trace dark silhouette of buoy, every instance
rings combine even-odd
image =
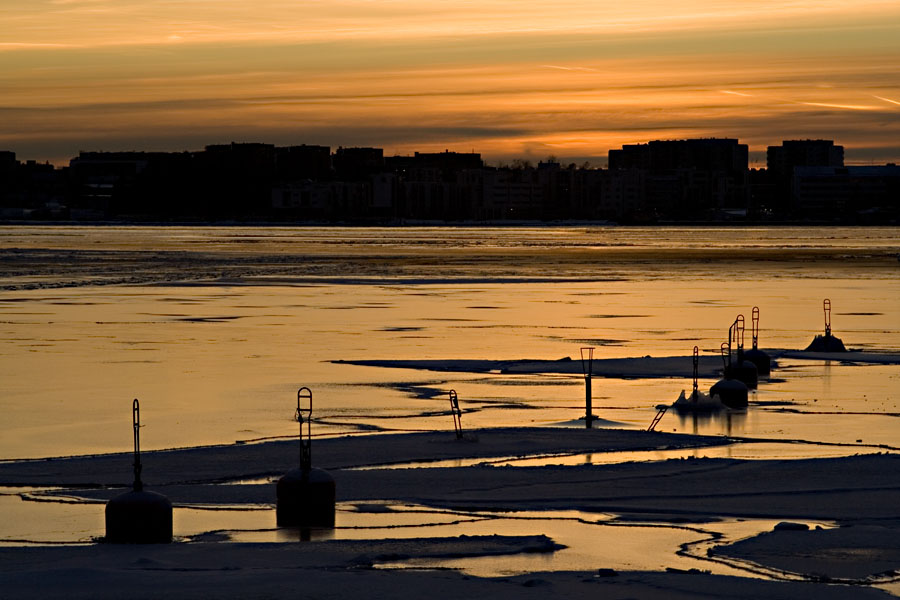
[[[585,419],[586,428],[592,428],[592,423],[597,417],[592,414],[592,373],[593,347],[581,347],[581,355],[582,365],[585,383],[585,402],[586,404]]]
[[[729,360],[729,372],[726,377],[741,381],[750,389],[756,389],[758,385],[758,372],[755,364],[745,359],[743,350],[745,323],[742,313],[736,319],[729,330],[729,356],[730,358],[731,347],[730,342],[734,341],[736,345],[736,359],[732,364]]]
[[[296,417],[299,423],[300,433],[300,468],[289,471],[278,480],[276,487],[276,520],[278,526],[299,527],[333,527],[335,522],[335,481],[326,471],[311,467],[311,430],[312,392],[308,387],[298,389]],[[305,408],[301,407],[301,400],[307,400],[309,405]],[[306,436],[304,439],[304,422],[306,426]]]
[[[692,356],[693,376],[693,381],[692,392],[689,400],[694,404],[698,403],[700,393],[698,387],[699,363],[699,348],[695,345],[693,348]]]
[[[763,351],[758,349],[759,321],[759,314],[760,312],[758,307],[753,307],[752,312],[752,348],[744,353],[744,359],[753,363],[756,367],[759,376],[769,376],[771,368],[771,360],[768,354]]]
[[[721,403],[730,408],[743,408],[748,406],[748,386],[741,381],[732,378],[730,343],[723,342],[721,346],[724,368],[724,378],[715,383],[710,389],[709,393],[710,397],[718,397]]]
[[[698,346],[694,346],[692,359],[693,363],[693,383],[691,395],[687,396],[683,389],[672,407],[681,415],[688,413],[696,415],[699,413],[710,413],[720,411],[724,406],[720,400],[713,399],[711,396],[700,391],[698,382],[699,372],[699,350]]]
[[[461,412],[456,391],[451,389],[449,395],[452,417],[453,415],[455,434],[457,439],[463,439],[463,431],[461,425]]]
[[[821,352],[845,352],[847,351],[841,339],[832,335],[831,330],[831,303],[829,299],[824,299],[823,306],[825,317],[825,328],[824,335],[817,335],[806,349],[806,351]]]
[[[144,490],[141,475],[142,466],[140,456],[139,431],[140,427],[139,402],[136,398],[133,403],[134,449],[134,477],[133,490],[122,494],[112,499],[107,503],[105,511],[106,532],[105,541],[113,543],[170,543],[172,539],[172,504],[166,497],[160,494]]]

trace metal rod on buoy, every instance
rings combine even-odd
[[[697,402],[699,398],[698,383],[699,352],[699,348],[695,345],[693,348],[693,389],[691,398],[692,402]]]
[[[759,308],[754,306],[752,310],[752,348],[744,353],[744,359],[754,364],[757,369],[757,377],[770,375],[771,361],[769,355],[758,348],[760,312]]]
[[[592,364],[594,347],[582,347],[580,350],[585,383],[585,389],[586,409],[585,416],[586,428],[592,428],[592,422],[594,418],[592,414]]]
[[[823,304],[825,323],[825,330],[824,335],[816,335],[813,340],[806,349],[806,351],[819,352],[846,352],[847,350],[840,338],[832,335],[831,312],[832,307],[830,299],[824,299]]]
[[[133,419],[134,441],[134,460],[133,464],[134,474],[133,491],[140,492],[143,488],[143,484],[141,478],[142,465],[140,455],[140,418],[139,399],[133,399]]]
[[[732,365],[732,342],[736,340],[736,328],[737,320],[735,320],[729,328],[728,335],[728,341],[727,345],[728,349],[728,356],[729,370]]]
[[[105,541],[112,543],[168,543],[172,541],[172,506],[170,501],[164,496],[155,492],[144,490],[141,478],[142,466],[140,452],[140,412],[138,399],[134,399],[132,403],[134,447],[134,457],[133,464],[134,478],[133,489],[117,496],[107,502],[105,510],[106,533]]]
[[[752,312],[752,349],[757,350],[759,328],[759,318],[760,312],[758,307],[753,307]]]
[[[311,468],[311,423],[312,401],[312,391],[307,387],[301,387],[297,393],[297,407],[295,416],[299,424],[299,430],[300,452],[299,456],[300,468],[304,473],[308,473]],[[307,407],[301,407],[301,399],[307,400]],[[306,424],[306,429],[307,435],[305,440],[303,435],[304,421]],[[304,420],[304,412],[307,416]]]
[[[334,526],[335,518],[335,481],[329,474],[320,469],[311,467],[311,431],[312,391],[307,387],[301,387],[297,393],[297,405],[295,417],[299,424],[300,459],[300,468],[289,471],[276,482],[276,522],[278,526],[321,527],[329,528]]]
[[[758,371],[755,364],[745,360],[744,347],[745,321],[743,314],[738,314],[730,330],[731,331],[730,340],[734,341],[736,345],[736,359],[734,363],[729,365],[730,373],[727,378],[733,378],[741,381],[749,387],[755,389],[758,382]]]
[[[452,417],[453,415],[455,434],[457,439],[462,439],[463,435],[461,424],[461,410],[458,401],[458,397],[456,391],[451,389],[449,395]]]

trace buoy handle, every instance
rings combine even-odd
[[[594,347],[580,347],[583,372],[585,378],[590,379],[592,375],[592,366]]]

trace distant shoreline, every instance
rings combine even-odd
[[[119,227],[123,226],[146,227],[267,227],[374,228],[505,228],[528,227],[555,228],[578,227],[643,228],[715,227],[728,227],[738,229],[761,227],[783,228],[798,227],[830,227],[867,229],[900,227],[900,223],[838,223],[827,221],[671,221],[647,223],[622,223],[607,221],[503,221],[416,221],[412,220],[377,222],[363,221],[281,221],[251,220],[193,221],[119,220],[85,221],[0,220],[0,227],[33,227],[37,226],[58,227],[84,226],[89,227]]]

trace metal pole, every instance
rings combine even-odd
[[[756,351],[758,343],[759,325],[760,312],[758,307],[753,307],[752,312],[752,348]]]
[[[311,424],[312,402],[312,391],[307,387],[301,387],[297,393],[297,408],[296,417],[299,423],[300,453],[300,467],[304,474],[308,473],[311,468]],[[301,398],[308,400],[308,408],[302,408],[300,404]],[[304,421],[306,421],[307,436],[304,440],[303,431]],[[306,419],[304,420],[304,413],[306,413]]]
[[[586,405],[585,422],[588,429],[592,428],[592,422],[594,418],[592,414],[592,373],[593,347],[581,347],[581,354],[582,364],[585,382],[585,397]]]
[[[138,399],[133,399],[133,418],[134,440],[134,460],[133,464],[134,470],[134,478],[133,489],[136,493],[142,491],[141,473],[142,469],[140,454],[139,430],[140,428],[139,405]]]
[[[693,346],[693,380],[692,401],[696,403],[699,399],[698,384],[699,351],[698,346]]]
[[[825,337],[831,337],[831,303],[830,299],[824,299],[823,305],[825,316]]]
[[[457,439],[462,439],[463,435],[461,425],[461,410],[458,401],[458,397],[456,391],[451,389],[449,392],[449,396],[451,408],[451,411],[454,421],[455,434]]]

